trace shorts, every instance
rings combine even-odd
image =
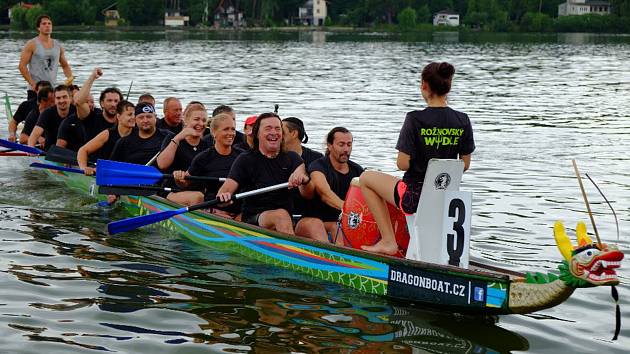
[[[259,217],[261,214],[262,213],[259,213],[255,214],[247,215],[243,214],[242,217],[241,221],[255,226],[260,226],[258,222]]]
[[[422,188],[423,183],[413,183],[407,184],[401,180],[396,183],[394,190],[394,200],[396,207],[403,211],[407,215],[411,215],[416,213]]]

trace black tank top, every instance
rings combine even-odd
[[[98,158],[103,159],[110,159],[111,154],[117,141],[121,138],[120,134],[119,134],[117,126],[115,126],[108,129],[109,135],[107,142],[103,146],[99,151]]]

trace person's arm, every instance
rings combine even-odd
[[[18,123],[13,118],[11,119],[10,120],[8,126],[8,131],[9,135],[8,140],[12,142],[15,142],[16,140],[16,135]]]
[[[78,150],[77,155],[77,160],[79,167],[83,170],[86,175],[90,175],[94,174],[94,169],[88,166],[88,161],[90,155],[96,152],[103,147],[109,138],[109,130],[104,130],[95,137],[89,141]]]
[[[290,188],[298,187],[300,191],[300,194],[304,195],[308,195],[308,187],[305,186],[310,182],[310,178],[306,170],[305,164],[301,163],[293,172],[290,176],[288,182]],[[312,189],[311,192],[312,194]]]
[[[68,82],[68,84],[71,84],[73,79],[74,79],[72,70],[65,56],[65,50],[61,46],[60,53],[59,63],[62,68],[64,74],[67,79],[66,82]]]
[[[101,77],[103,73],[101,69],[97,67],[93,70],[91,74],[80,89],[75,101],[76,109],[76,113],[78,118],[82,120],[89,116],[90,110],[88,102],[88,98],[90,94],[92,86],[95,80]]]
[[[466,154],[468,155],[460,155],[460,159],[464,161],[464,171],[466,171],[470,168],[471,158],[472,155],[470,154]]]
[[[318,171],[313,171],[310,175],[312,182],[317,193],[322,201],[323,202],[331,207],[341,210],[343,206],[344,201],[337,196],[335,192],[333,192],[328,183],[325,176],[322,172]]]
[[[219,190],[217,191],[216,198],[222,201],[223,202],[230,202],[232,198],[233,193],[238,189],[239,183],[234,180],[230,178],[228,178],[223,184]]]
[[[32,58],[34,50],[35,44],[34,40],[30,40],[24,47],[21,54],[19,63],[18,68],[24,79],[28,83],[32,90],[34,90],[36,85],[28,70],[27,66],[30,62]]]
[[[405,171],[409,170],[410,166],[410,155],[407,154],[399,151],[397,157],[397,166],[400,170]]]
[[[184,128],[181,132],[173,136],[170,133],[162,144],[162,151],[159,155],[157,159],[157,163],[158,167],[162,170],[166,170],[171,166],[173,162],[178,148],[180,143],[186,136],[190,135],[195,132],[193,128]]]
[[[34,147],[38,142],[39,138],[41,137],[44,132],[44,130],[41,126],[37,125],[36,125],[33,130],[31,134],[29,135],[28,142],[27,141],[28,146]]]
[[[67,146],[67,142],[66,140],[61,138],[57,138],[55,145],[62,148],[66,148]]]

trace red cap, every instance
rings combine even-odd
[[[253,115],[248,117],[247,117],[245,121],[245,125],[254,125],[254,124],[256,121],[258,116],[257,115]]]

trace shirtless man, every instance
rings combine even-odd
[[[52,29],[53,27],[51,19],[48,15],[40,15],[36,21],[36,27],[39,33],[38,36],[28,41],[22,51],[18,68],[20,72],[28,84],[28,89],[34,91],[37,82],[42,80],[50,82],[52,86],[56,85],[57,72],[60,64],[67,79],[65,84],[70,84],[73,78],[73,74],[70,65],[66,59],[64,50],[58,41],[51,38]]]

